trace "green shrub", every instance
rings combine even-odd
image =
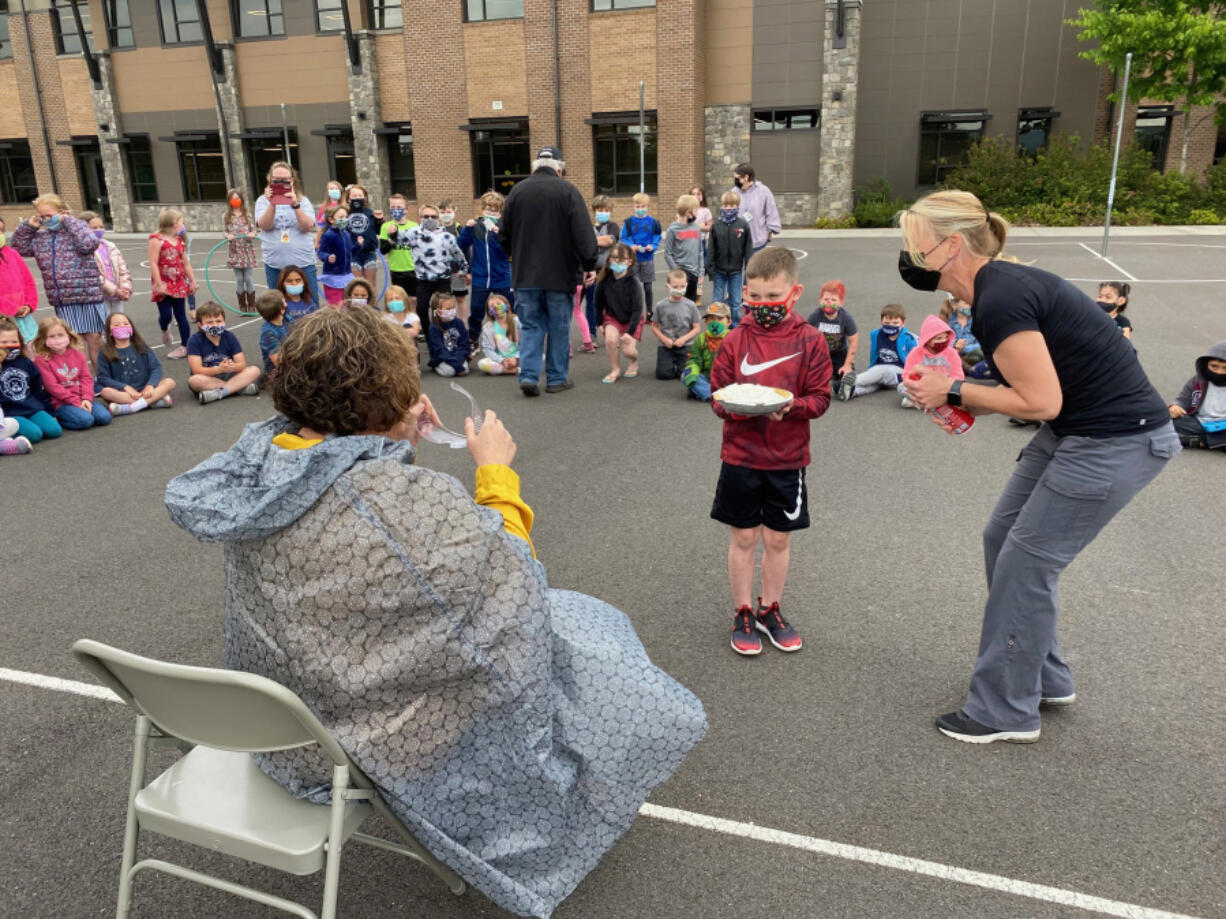
[[[856,225],[860,227],[894,227],[894,218],[897,212],[909,206],[912,202],[896,196],[889,182],[882,178],[876,178],[856,191],[856,203],[853,214]]]
[[[841,218],[821,217],[817,218],[814,223],[814,228],[819,229],[842,229],[855,228],[857,224],[854,215],[847,215]]]
[[[1188,217],[1188,223],[1192,225],[1215,225],[1224,222],[1213,210],[1199,208],[1191,211]]]

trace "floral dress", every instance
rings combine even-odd
[[[253,269],[257,264],[253,238],[247,238],[246,234],[254,232],[256,228],[252,222],[244,215],[236,216],[232,215],[226,219],[225,232],[237,237],[229,241],[229,251],[227,266],[233,269]]]
[[[181,237],[170,241],[159,234],[151,234],[149,238],[158,240],[160,244],[157,266],[163,283],[166,288],[166,293],[162,294],[154,290],[151,298],[156,302],[166,297],[183,299],[189,295],[189,281],[184,266],[184,255],[187,247]]]

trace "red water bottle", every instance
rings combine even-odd
[[[951,426],[953,434],[959,435],[964,434],[971,430],[975,422],[975,417],[964,409],[947,404],[943,404],[930,412],[946,424]]]

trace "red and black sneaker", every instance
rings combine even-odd
[[[767,635],[770,641],[777,649],[787,652],[792,652],[801,650],[803,643],[798,633],[781,616],[778,602],[774,602],[768,607],[763,607],[759,597],[759,607],[756,617],[756,628]]]
[[[731,645],[734,651],[745,656],[754,656],[760,654],[762,649],[762,642],[754,627],[754,616],[749,606],[741,606],[735,616],[731,640]]]

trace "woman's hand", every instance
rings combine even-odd
[[[952,380],[930,367],[920,365],[905,373],[903,383],[910,399],[920,408],[926,411],[930,411],[947,402]]]
[[[442,423],[428,396],[422,393],[418,401],[411,407],[407,418],[383,436],[397,440],[409,440],[415,447],[422,437],[422,428],[428,425],[442,427]]]
[[[1169,407],[1169,414],[1170,418],[1175,419],[1186,416],[1187,413],[1185,409],[1181,406],[1177,404],[1171,404]]]
[[[273,195],[273,190],[271,184],[267,184],[265,188],[263,194],[264,197],[270,200]]]
[[[492,464],[510,466],[517,452],[516,444],[509,433],[493,411],[487,411],[479,434],[474,434],[474,424],[471,417],[465,418],[465,431],[468,449],[478,467]]]

